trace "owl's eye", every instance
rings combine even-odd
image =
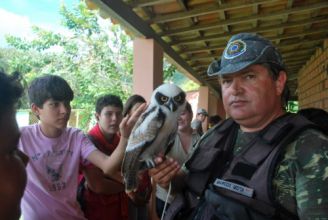
[[[160,98],[162,102],[167,102],[168,101],[168,97],[164,96],[160,96],[162,97]]]
[[[174,97],[174,99],[176,102],[180,102],[182,98],[179,94],[178,96]]]

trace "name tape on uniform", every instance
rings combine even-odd
[[[215,186],[221,188],[227,189],[228,190],[233,191],[240,194],[251,198],[252,196],[253,198],[254,191],[255,190],[244,186],[242,186],[242,185],[227,181],[220,179],[217,178],[214,183]]]

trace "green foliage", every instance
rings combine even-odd
[[[187,79],[187,80],[183,85],[182,83],[181,88],[185,91],[189,91],[198,90],[200,86],[196,83],[191,80]]]
[[[94,34],[100,34],[101,30],[99,26],[97,17],[95,16],[93,12],[88,9],[87,8],[84,4],[79,4],[73,11],[69,11],[65,6],[63,3],[60,8],[60,14],[63,16],[62,25],[73,31],[74,34],[79,35],[84,35],[91,36]]]
[[[167,62],[166,58],[165,60],[164,58],[163,67],[163,75],[164,81],[171,82],[169,81],[173,81],[173,79],[174,75],[177,71],[176,67]]]
[[[45,74],[53,74],[60,75],[68,81],[74,91],[75,97],[71,104],[73,108],[81,109],[82,121],[81,129],[88,129],[88,123],[93,114],[94,105],[96,98],[104,94],[109,93],[119,95],[124,102],[131,93],[132,87],[132,71],[133,57],[131,40],[118,25],[112,25],[108,19],[105,24],[101,26],[96,12],[90,11],[82,1],[72,9],[67,9],[64,4],[61,5],[60,12],[62,19],[61,23],[67,32],[65,35],[33,26],[32,29],[34,36],[32,40],[21,38],[14,36],[6,36],[7,43],[12,48],[3,48],[0,52],[0,67],[5,68],[9,72],[18,71],[22,73],[25,80],[24,84],[28,84],[36,77]],[[164,60],[164,78],[168,81],[172,81],[180,86],[185,90],[197,89],[197,85],[177,71],[175,67]],[[29,108],[26,96],[23,101],[23,108]]]
[[[166,82],[172,82],[179,86],[185,91],[197,90],[199,87],[200,86],[188,78],[178,71],[176,67],[164,60],[163,66],[164,80]]]
[[[83,128],[87,129],[87,124],[92,114],[95,101],[97,97],[106,93],[112,93],[118,95],[124,100],[131,94],[132,74],[132,59],[133,57],[131,41],[127,35],[121,30],[119,26],[112,25],[108,19],[105,27],[100,26],[96,13],[87,9],[84,3],[80,2],[75,8],[69,10],[62,4],[59,11],[62,16],[62,25],[68,30],[65,35],[46,30],[36,26],[32,27],[33,32],[35,36],[32,40],[28,40],[13,36],[6,36],[7,43],[13,48],[0,51],[0,64],[11,72],[16,70],[21,72],[28,83],[36,77],[45,74],[53,74],[60,75],[68,81],[75,93],[75,97],[72,103],[72,107],[85,110],[82,113]],[[24,107],[28,106],[26,101]]]

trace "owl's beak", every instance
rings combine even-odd
[[[177,110],[177,106],[173,100],[171,97],[168,103],[168,108],[169,108],[171,112],[175,112]]]

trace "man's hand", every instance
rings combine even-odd
[[[119,127],[120,127],[120,131],[121,137],[128,139],[135,124],[140,116],[145,110],[147,106],[147,104],[146,103],[142,103],[132,114],[133,115],[128,115],[122,119],[122,120]]]
[[[180,169],[180,164],[179,166],[178,162],[171,158],[170,158],[159,157],[155,158],[156,167],[149,170],[149,174],[155,182],[163,188],[167,189],[168,188],[171,181],[176,175]]]

